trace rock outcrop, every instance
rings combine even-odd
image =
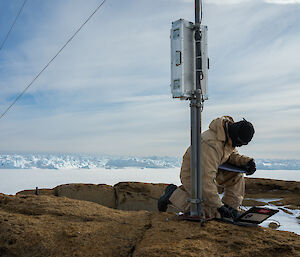
[[[92,257],[103,256],[107,257],[114,256],[141,256],[146,257],[181,256],[241,256],[245,257],[256,256],[278,256],[282,257],[289,256],[300,256],[300,243],[299,236],[292,233],[256,227],[248,228],[210,221],[203,226],[199,223],[178,220],[174,214],[168,213],[157,213],[145,211],[125,211],[108,208],[96,203],[47,195],[28,195],[20,194],[15,196],[0,195],[0,256],[18,256],[27,257],[44,256],[77,256]]]
[[[157,201],[167,185],[165,184],[139,183],[137,182],[121,182],[113,186],[99,184],[101,185],[83,184],[69,184],[57,186],[53,189],[38,189],[38,195],[51,195],[94,202],[108,207],[123,210],[131,210],[135,211],[140,210],[145,210],[153,212],[157,212]],[[300,182],[290,181],[285,181],[266,179],[246,178],[246,196],[243,205],[246,206],[251,206],[255,205],[260,206],[270,203],[279,207],[283,207],[283,206],[292,210],[300,209]],[[25,190],[17,193],[19,195],[31,195],[36,194],[36,190]],[[169,207],[167,212],[175,212],[175,208]],[[261,201],[262,197],[269,200],[267,202]]]
[[[97,185],[89,184],[66,184],[68,185],[63,185],[57,186],[54,190],[54,195],[61,197],[69,197],[67,198],[82,200],[94,202],[110,208],[116,208],[116,197],[114,187],[108,185],[102,184]]]

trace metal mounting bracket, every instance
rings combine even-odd
[[[188,203],[189,202],[193,204],[199,204],[205,202],[203,200],[197,199],[188,199]]]

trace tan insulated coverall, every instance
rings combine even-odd
[[[229,116],[223,116],[212,121],[209,126],[209,129],[202,133],[201,170],[202,168],[202,192],[204,201],[203,205],[203,213],[206,218],[213,217],[220,217],[217,209],[225,203],[234,208],[238,208],[242,203],[244,196],[245,184],[243,174],[234,172],[222,171],[218,171],[218,166],[228,161],[230,163],[238,166],[245,165],[252,159],[246,156],[240,155],[236,149],[231,144],[227,142],[224,127],[225,121],[233,122],[233,119]],[[183,157],[183,162],[181,168],[180,177],[182,184],[182,186],[176,189],[170,197],[170,202],[182,212],[188,212],[190,205],[187,200],[190,198],[191,187],[190,166],[190,147],[189,147]],[[224,187],[224,194],[221,201],[218,192],[217,185]]]

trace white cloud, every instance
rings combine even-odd
[[[136,1],[124,2],[108,1],[103,8],[36,82],[26,95],[5,118],[0,121],[0,151],[45,151],[94,152],[106,154],[156,155],[182,155],[189,142],[189,103],[171,99],[169,87],[170,68],[169,61],[169,31],[171,22],[179,18],[193,19],[193,4],[189,5],[178,1]],[[211,60],[209,83],[210,98],[205,104],[203,115],[203,130],[207,128],[211,120],[220,115],[231,115],[237,120],[245,117],[254,123],[257,132],[253,142],[240,151],[255,157],[288,157],[299,158],[300,152],[299,137],[296,130],[300,127],[299,88],[299,71],[300,63],[294,54],[299,52],[300,30],[298,22],[298,11],[294,6],[263,4],[263,1],[246,1],[242,4],[214,5],[205,5],[205,22],[209,27],[209,53]],[[30,13],[31,21],[28,25],[28,34],[15,43],[15,47],[5,50],[5,60],[0,60],[1,76],[0,106],[3,110],[10,101],[11,96],[21,91],[30,80],[53,55],[96,5],[98,1],[68,0],[46,2],[53,7],[42,17],[37,17],[35,12]],[[238,3],[238,1],[221,1],[228,3]],[[26,96],[33,102],[26,100]]]
[[[223,4],[244,4],[248,2],[256,2],[252,0],[208,0],[206,1],[202,1],[205,3]],[[274,4],[299,4],[300,2],[300,0],[255,0],[258,1]],[[186,0],[187,1],[191,2],[192,1]]]
[[[249,1],[252,1],[250,0],[207,0],[205,1],[205,0],[201,2],[205,4],[207,4],[205,3],[210,4],[219,4],[223,5],[230,4],[236,4],[245,3]],[[196,1],[194,0],[181,0],[182,2],[189,3],[193,3]]]
[[[300,0],[263,0],[267,3],[278,4],[300,4]]]
[[[299,4],[300,2],[300,0],[203,0],[202,3],[207,4],[211,4],[226,5],[239,4],[243,4],[251,2],[264,2],[272,4]],[[193,3],[196,1],[192,0],[181,0],[182,2],[189,3]]]

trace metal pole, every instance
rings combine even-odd
[[[202,4],[202,0],[195,0],[195,54],[196,56],[195,61],[195,65],[196,69],[195,76],[196,90],[194,91],[190,106],[191,110],[191,197],[190,201],[191,205],[190,210],[190,216],[202,216],[202,186],[201,163],[201,121],[202,103],[201,80],[202,75],[201,42],[201,30],[200,32],[201,18],[200,9]]]
[[[195,0],[195,22],[196,26],[198,24],[200,25],[202,21],[201,19],[202,19],[201,15],[202,11],[202,0]],[[201,13],[200,11],[201,8]]]

